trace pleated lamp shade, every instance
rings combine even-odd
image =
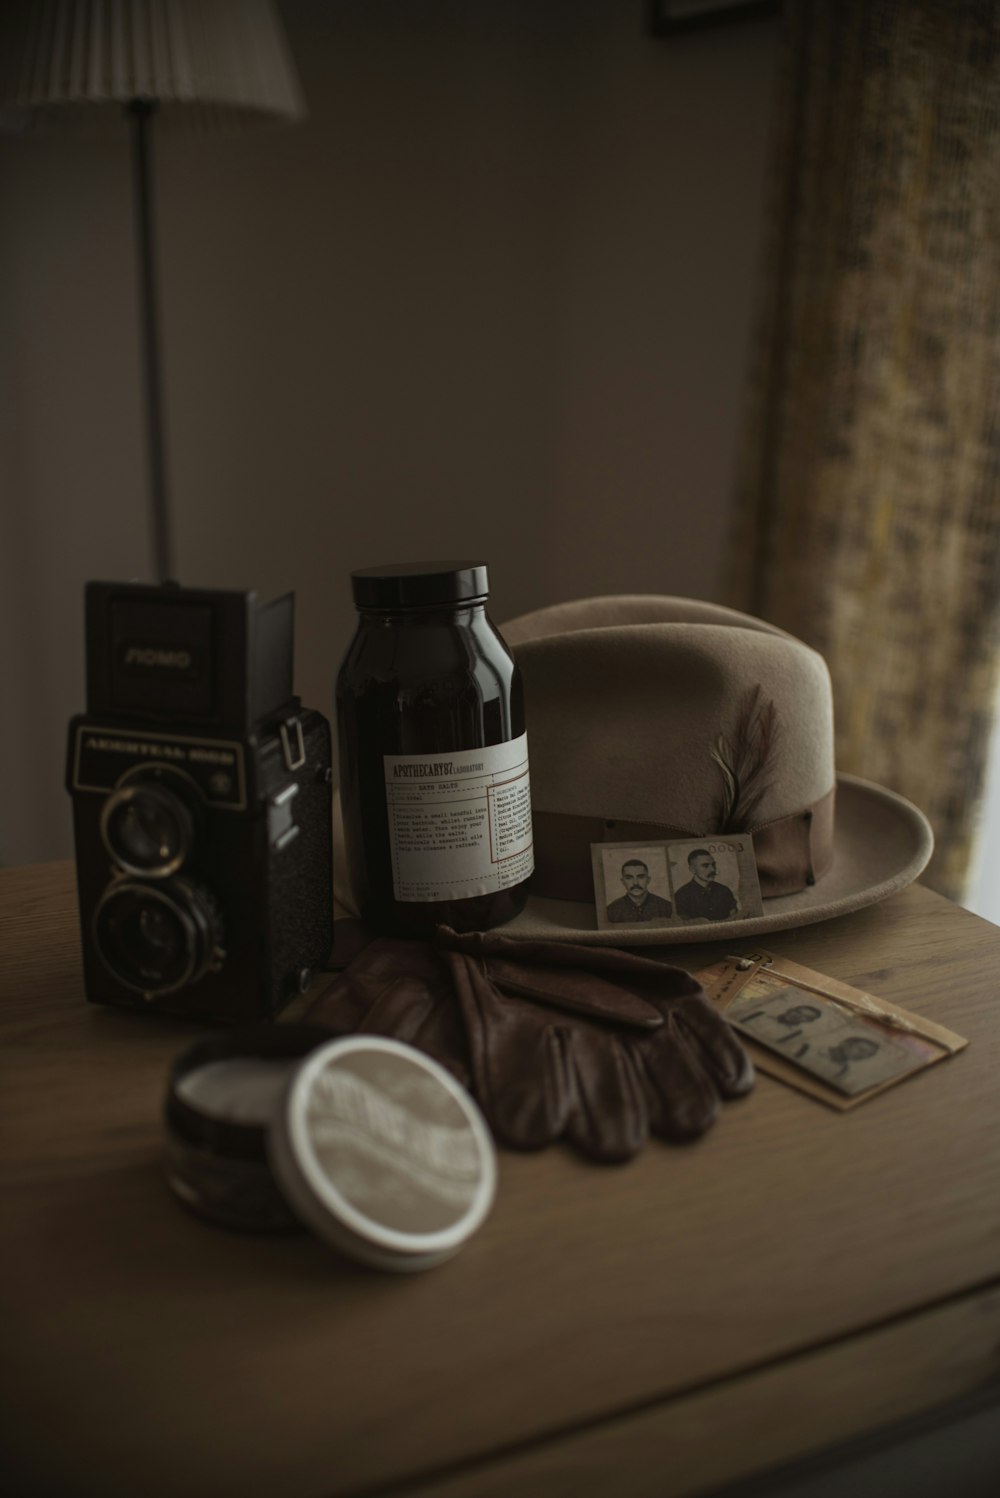
[[[106,106],[140,101],[156,102],[158,126],[237,131],[256,126],[296,121],[305,114],[304,100],[281,22],[272,0],[0,0],[0,126],[14,130],[98,125],[116,117]]]

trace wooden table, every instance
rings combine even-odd
[[[699,1493],[977,1389],[1000,1372],[1000,931],[919,886],[854,916],[774,937],[771,948],[940,1020],[971,1039],[969,1049],[848,1114],[837,1114],[762,1075],[752,1097],[727,1106],[713,1131],[694,1147],[651,1146],[628,1167],[593,1168],[560,1149],[529,1157],[502,1154],[498,1201],[486,1225],[455,1260],[421,1276],[395,1278],[348,1265],[311,1237],[258,1239],[207,1227],[179,1207],[164,1182],[160,1117],[167,1063],[197,1033],[192,1026],[84,1003],[71,865],[58,864],[0,872],[0,967],[2,1086],[2,1460],[10,1494],[281,1496],[404,1492],[422,1497]],[[695,948],[674,955],[698,967],[722,949]]]

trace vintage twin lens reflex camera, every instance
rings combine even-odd
[[[328,958],[332,943],[331,750],[329,723],[319,712],[303,708],[292,692],[293,594],[259,606],[253,593],[92,582],[85,589],[87,710],[69,724],[67,785],[72,797],[86,993],[89,1000],[212,1021],[239,1022],[268,1017],[300,991]]]

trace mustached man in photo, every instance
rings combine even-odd
[[[720,921],[729,919],[737,913],[738,905],[735,895],[729,887],[717,881],[717,864],[712,854],[704,848],[694,849],[688,856],[687,863],[692,876],[690,880],[675,890],[676,912],[685,921]]]
[[[650,875],[647,863],[638,859],[629,859],[622,865],[621,878],[626,893],[607,905],[607,917],[610,922],[627,923],[669,919],[672,913],[672,907],[670,902],[649,889]]]

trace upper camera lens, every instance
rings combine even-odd
[[[154,877],[164,877],[174,872],[181,866],[191,850],[194,829],[190,811],[181,799],[159,783],[137,782],[118,789],[105,804],[101,820],[101,831],[104,842],[115,861],[127,871]]]

